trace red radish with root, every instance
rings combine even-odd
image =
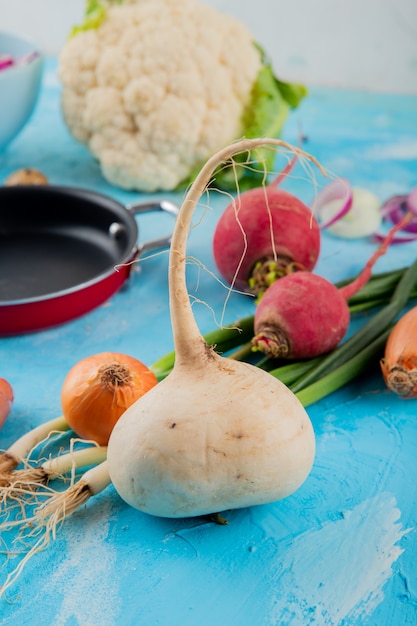
[[[349,284],[339,289],[328,280],[311,272],[299,272],[285,276],[268,288],[257,306],[254,321],[254,329],[255,335],[252,341],[253,350],[258,350],[273,358],[308,359],[328,352],[336,347],[346,334],[351,320],[347,301],[361,289],[370,279],[373,267],[378,259],[385,254],[396,233],[410,221],[412,214],[408,214],[391,229],[380,246],[368,261],[359,276]]]
[[[277,188],[278,183],[285,177],[297,158],[297,153],[283,170],[270,184],[250,190],[238,195],[225,210],[216,227],[213,239],[213,256],[219,272],[226,281],[236,289],[260,295],[276,279],[298,270],[311,271],[317,262],[320,250],[320,228],[310,209],[300,200],[292,194]]]

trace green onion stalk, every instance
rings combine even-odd
[[[417,297],[417,260],[409,267],[373,275],[366,285],[348,301],[350,313],[354,314],[372,310],[377,310],[363,326],[329,353],[308,360],[285,362],[254,353],[250,342],[254,333],[254,315],[240,319],[231,326],[214,330],[204,336],[205,341],[218,352],[230,358],[249,362],[268,371],[285,384],[297,395],[304,406],[310,405],[349,383],[382,357],[386,341],[395,320],[410,301]],[[175,361],[175,352],[170,352],[154,363],[151,368],[159,380],[165,378],[172,369]],[[350,283],[352,279],[348,279],[335,284],[338,288]]]

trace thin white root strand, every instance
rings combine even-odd
[[[47,548],[50,542],[50,537],[46,534],[41,536],[37,542],[32,547],[23,557],[15,569],[7,575],[6,579],[4,584],[0,586],[0,597],[4,595],[9,588],[15,583],[22,573],[27,562],[36,554]]]
[[[56,529],[65,519],[71,515],[79,508],[86,503],[89,498],[101,492],[111,483],[106,460],[85,472],[80,480],[69,487],[64,491],[55,493],[40,507],[35,512],[34,516],[30,521],[30,525],[35,527],[30,534],[35,534],[44,526],[54,539],[56,538]]]
[[[43,495],[34,490],[30,491],[26,488],[22,490],[18,488],[9,489],[5,488],[3,491],[0,503],[1,508],[0,513],[0,534],[4,537],[4,532],[16,528],[20,528],[26,525],[28,517],[28,511],[41,504]]]
[[[71,484],[74,484],[75,470],[84,467],[95,466],[106,460],[107,447],[95,445],[94,446],[71,452],[48,460],[42,466],[14,471],[9,476],[9,483],[0,487],[0,511],[1,515],[0,530],[2,532],[18,527],[27,527],[28,523],[27,510],[33,510],[36,504],[41,511],[45,500],[49,503],[54,496],[58,501],[62,496],[63,491],[59,491],[48,485],[49,481],[56,479],[63,479],[68,472],[72,471]],[[75,484],[73,489],[78,488]]]
[[[51,481],[57,479],[64,479],[66,474],[71,472],[73,479],[75,470],[90,466],[94,466],[101,463],[106,459],[107,451],[107,447],[94,444],[93,446],[77,450],[72,450],[66,454],[62,454],[56,457],[52,457],[40,465],[19,470],[15,470],[6,476],[4,482],[0,484],[0,503],[4,503],[9,498],[17,494],[31,495],[43,485],[47,485]]]
[[[35,510],[34,515],[30,518],[25,520],[25,527],[32,529],[25,535],[20,535],[19,540],[23,543],[35,538],[35,542],[25,554],[15,569],[7,575],[6,581],[0,588],[0,596],[4,594],[17,580],[22,573],[29,560],[38,553],[46,549],[50,544],[51,540],[55,540],[57,535],[57,529],[64,523],[65,519],[69,517],[88,501],[91,497],[98,494],[111,484],[106,460],[98,465],[88,470],[81,479],[62,492],[55,492],[48,500]]]
[[[65,474],[76,469],[91,466],[95,466],[105,461],[107,454],[107,447],[94,444],[92,447],[88,447],[67,453],[50,459],[41,465],[43,470],[48,476],[49,480],[62,477]]]
[[[17,489],[22,488],[24,484],[29,487],[36,488],[48,481],[48,473],[41,464],[40,466],[35,466],[13,471],[5,477],[4,481],[0,487],[0,495],[6,492],[10,492],[10,489]]]

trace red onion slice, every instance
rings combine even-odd
[[[14,57],[9,54],[0,54],[0,71],[11,67],[24,65],[29,63],[33,60],[39,56],[39,52],[35,51],[31,52],[19,57]]]
[[[327,228],[335,223],[347,214],[352,205],[353,197],[352,187],[346,179],[339,179],[331,182],[322,189],[317,195],[312,206],[312,212],[318,219],[320,222],[320,214],[323,213],[323,208],[330,203],[337,203],[337,210],[333,216],[323,223],[321,223],[321,229]]]
[[[408,210],[412,212],[417,218],[417,187],[415,187],[408,196],[406,201]]]
[[[391,197],[382,204],[382,213],[383,219],[387,220],[394,224],[399,222],[407,211],[411,211],[416,217],[407,225],[402,229],[405,231],[417,234],[417,187],[409,194],[396,195]]]
[[[390,197],[383,203],[381,211],[384,220],[396,224],[402,219],[407,212],[412,212],[415,216],[410,223],[403,227],[402,231],[405,231],[413,234],[410,236],[396,236],[391,243],[405,243],[412,242],[417,240],[417,187],[412,190],[410,194],[401,194]],[[384,236],[376,232],[374,239],[379,242],[383,240]]]
[[[14,60],[12,56],[5,54],[1,54],[0,57],[0,70],[6,69],[14,64]]]

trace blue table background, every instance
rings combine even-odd
[[[383,626],[417,624],[416,507],[417,401],[402,401],[385,390],[378,368],[308,409],[317,435],[317,455],[311,475],[299,491],[282,502],[226,513],[229,525],[219,526],[200,519],[177,520],[153,518],[125,506],[111,487],[67,521],[48,550],[34,557],[11,592],[13,603],[0,600],[0,623],[12,626],[41,623],[45,626],[166,626],[245,625],[270,626],[338,625]],[[0,339],[0,374],[13,384],[16,400],[11,414],[0,433],[0,449],[30,428],[60,414],[60,389],[68,369],[81,358],[104,350],[126,352],[150,364],[172,348],[167,289],[167,253],[163,253],[140,263],[128,284],[105,305],[71,323],[30,335]],[[417,185],[417,97],[374,94],[311,87],[310,95],[290,118],[283,137],[296,144],[300,121],[308,140],[306,147],[329,170],[375,192],[382,200],[393,194],[407,192]],[[0,184],[15,168],[39,167],[53,184],[76,185],[103,192],[126,204],[151,197],[181,201],[182,193],[146,195],[116,189],[106,182],[91,155],[71,138],[61,119],[55,58],[46,61],[41,98],[29,125],[0,157]],[[212,330],[221,319],[226,293],[211,273],[215,271],[210,248],[211,233],[227,200],[213,193],[209,211],[200,210],[202,220],[190,237],[188,252],[203,265],[190,265],[189,292],[209,305],[195,304],[195,313],[202,332]],[[344,241],[325,234],[317,272],[335,281],[356,274],[376,246],[369,241]],[[394,247],[377,265],[376,272],[407,265],[417,257],[417,243]],[[172,227],[172,218],[159,214],[140,218],[141,241],[164,233]],[[253,302],[245,296],[232,295],[222,319],[227,324],[253,311]],[[310,202],[313,189],[293,176],[284,186]],[[13,558],[0,568],[0,583],[16,564]],[[356,318],[354,326],[362,323],[364,318]]]

